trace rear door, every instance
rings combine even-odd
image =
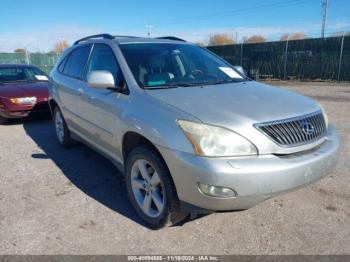
[[[60,78],[60,83],[59,94],[61,102],[61,109],[67,122],[69,127],[79,132],[83,131],[81,130],[81,117],[80,112],[81,96],[84,86],[83,76],[86,65],[91,50],[92,44],[87,44],[89,45],[84,45],[73,50],[63,61],[59,67],[59,70],[62,76]]]

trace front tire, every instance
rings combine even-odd
[[[60,145],[63,147],[70,147],[76,144],[76,141],[72,139],[66,123],[62,114],[58,107],[57,106],[54,110],[54,116],[53,118],[55,126],[56,134],[58,140]]]
[[[151,147],[143,146],[132,150],[126,162],[126,181],[129,198],[137,212],[144,222],[152,229],[158,229],[171,224],[175,223],[184,218],[188,214],[182,214],[179,210],[179,201],[177,197],[176,190],[169,171],[165,163],[156,150]]]

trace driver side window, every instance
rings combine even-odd
[[[115,83],[117,86],[118,84],[122,79],[123,81],[123,76],[120,68],[116,60],[115,56],[113,52],[107,45],[101,44],[95,44],[89,61],[87,67],[86,75],[90,73],[91,71],[100,70],[111,72],[114,77]]]

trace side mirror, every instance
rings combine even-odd
[[[90,87],[99,89],[116,88],[114,78],[111,72],[107,71],[99,70],[95,70],[97,71],[91,71],[87,76],[87,82]]]
[[[244,76],[246,76],[246,74],[242,66],[235,65],[234,67],[233,65],[233,68]]]

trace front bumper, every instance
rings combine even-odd
[[[334,127],[330,126],[326,134],[327,138],[322,144],[310,150],[283,156],[273,155],[263,155],[247,157],[215,158],[211,158],[201,157],[186,153],[179,152],[160,147],[159,149],[167,164],[172,175],[177,191],[179,199],[184,202],[202,209],[218,211],[247,209],[262,201],[277,195],[305,186],[318,180],[330,173],[335,166],[340,146],[338,135]],[[238,195],[233,198],[222,198],[212,197],[202,194],[198,189],[198,182],[210,185],[229,187],[235,190]]]
[[[32,114],[48,113],[49,111],[48,101],[40,101],[33,106],[31,105],[25,105],[13,106],[4,108],[0,108],[0,116],[5,117],[3,118],[13,119],[26,117]]]

